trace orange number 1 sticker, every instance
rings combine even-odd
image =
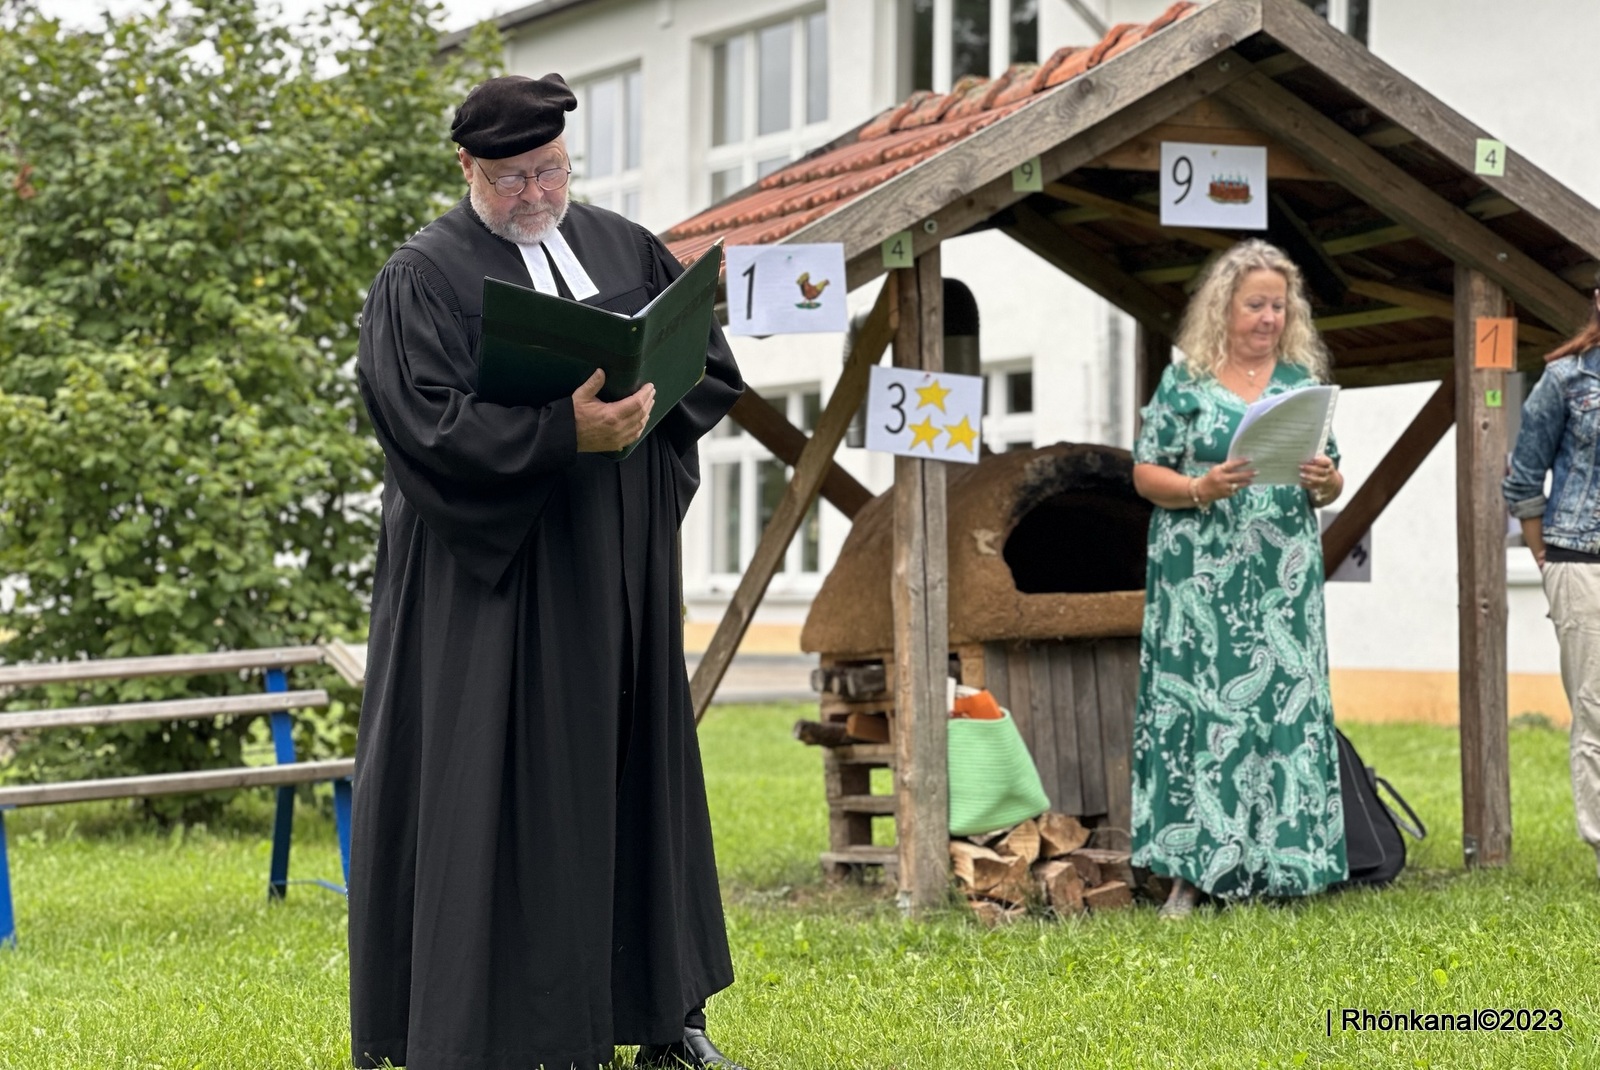
[[[1512,370],[1515,366],[1516,340],[1516,320],[1511,318],[1478,317],[1476,321],[1475,332],[1474,367],[1481,369],[1497,369]]]

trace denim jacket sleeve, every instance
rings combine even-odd
[[[1565,393],[1557,366],[1551,365],[1540,378],[1527,398],[1523,408],[1521,425],[1510,460],[1510,471],[1503,483],[1503,494],[1513,516],[1522,519],[1543,517],[1547,503],[1544,493],[1545,476],[1553,464],[1567,423],[1567,407]]]

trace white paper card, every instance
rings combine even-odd
[[[975,463],[979,460],[983,403],[983,377],[933,372],[876,365],[872,370],[868,394],[867,449],[926,459]]]
[[[1161,225],[1252,230],[1267,230],[1267,148],[1260,146],[1217,145],[1171,142],[1161,143],[1160,216]]]
[[[1329,581],[1338,582],[1371,582],[1371,530],[1367,529],[1352,548],[1350,552],[1329,577]],[[1320,530],[1325,532],[1336,518],[1340,515],[1338,509],[1320,512]]]
[[[848,326],[847,292],[843,243],[728,246],[725,251],[729,334],[756,335],[845,331]]]
[[[1330,434],[1339,387],[1322,385],[1305,387],[1261,398],[1249,406],[1236,431],[1228,451],[1228,459],[1249,458],[1256,473],[1254,485],[1300,485],[1299,467],[1324,451]]]

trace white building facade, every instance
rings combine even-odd
[[[1109,24],[1154,19],[1168,4],[1162,0],[544,0],[501,17],[509,71],[537,76],[556,70],[577,90],[581,104],[568,123],[576,194],[661,231],[873,117],[917,88],[948,89],[962,74],[998,75],[1010,62],[1042,60],[1060,46],[1092,44]],[[1515,9],[1497,0],[1320,0],[1310,5],[1409,77],[1591,201],[1600,201],[1600,171],[1581,96],[1573,93],[1588,43],[1600,38],[1600,5],[1590,0],[1543,0]],[[1131,446],[1134,417],[1131,320],[1000,233],[982,232],[943,243],[943,272],[968,284],[979,303],[981,360],[990,385],[984,438],[996,450],[1068,440]],[[1337,708],[1344,714],[1450,720],[1455,717],[1456,592],[1453,436],[1447,436],[1374,528],[1371,583],[1331,585],[1328,601]],[[684,582],[691,624],[715,624],[781,495],[788,471],[728,421],[702,444],[703,487],[683,527]],[[745,379],[808,431],[841,370],[842,335],[734,339]],[[1509,548],[1511,713],[1538,711],[1564,724],[1556,647],[1527,551]],[[1370,472],[1433,389],[1419,385],[1345,391],[1336,425],[1352,489]],[[797,626],[849,530],[849,521],[822,502],[796,537],[757,620]],[[893,481],[890,458],[845,448],[839,462],[875,492]],[[875,285],[851,296],[852,309],[869,307]]]

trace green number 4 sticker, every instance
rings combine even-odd
[[[1505,143],[1497,140],[1479,138],[1476,142],[1475,173],[1481,175],[1504,176],[1507,152]]]
[[[1503,392],[1500,390],[1490,389],[1485,391],[1485,399],[1486,407],[1493,408],[1498,408],[1503,407]]]
[[[910,268],[914,266],[912,235],[910,231],[903,231],[892,235],[882,243],[882,258],[884,268]]]

